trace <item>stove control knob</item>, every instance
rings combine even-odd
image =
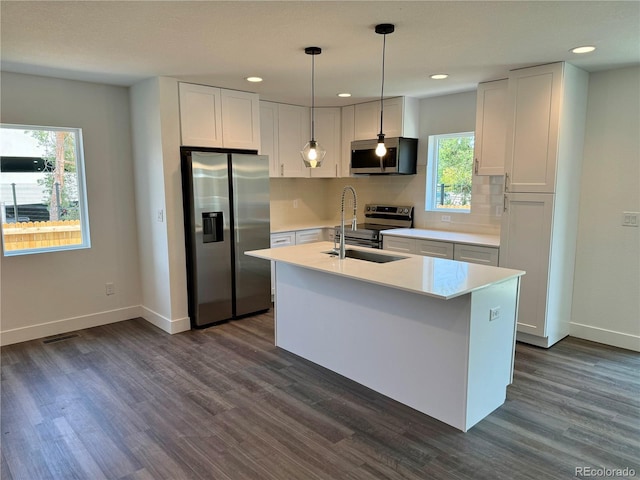
[[[376,210],[376,206],[372,206],[374,207],[371,207],[371,210],[375,212]]]
[[[408,208],[404,208],[403,213],[407,214],[409,213],[409,209]]]
[[[369,207],[368,205],[366,208],[367,211],[370,211],[371,209],[370,205]]]

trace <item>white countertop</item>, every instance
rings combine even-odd
[[[411,228],[393,229],[380,231],[383,235],[407,237],[420,239],[441,241],[493,247],[499,247],[500,239],[500,235],[469,233],[457,232],[438,230],[421,229]]]
[[[282,262],[327,273],[443,299],[451,299],[524,274],[524,271],[474,264],[444,259],[351,246],[346,248],[378,253],[384,255],[408,257],[401,260],[385,263],[378,263],[348,258],[339,261],[337,257],[322,253],[333,249],[333,242],[317,242],[308,244],[244,252],[248,255],[278,262]]]
[[[327,228],[332,228],[340,222],[336,223],[306,223],[291,225],[284,227],[272,228],[270,233],[273,234],[288,232],[305,230]]]

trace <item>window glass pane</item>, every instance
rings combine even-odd
[[[464,133],[430,136],[430,153],[427,192],[427,210],[449,210],[467,214],[471,207],[471,194],[473,167],[474,133]]]
[[[81,129],[2,125],[0,131],[0,213],[2,221],[3,245],[4,255],[11,255],[89,247],[89,241],[84,182]]]

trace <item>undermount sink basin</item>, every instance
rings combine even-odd
[[[346,258],[349,258],[361,260],[378,263],[386,263],[401,260],[409,257],[391,255],[381,254],[378,253],[352,249],[346,249],[345,252]],[[337,256],[337,252],[333,251],[327,251],[322,253]]]

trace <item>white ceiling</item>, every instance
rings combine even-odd
[[[324,50],[316,59],[316,106],[343,105],[373,99],[380,96],[382,37],[373,31],[377,23],[394,23],[397,31],[387,36],[385,96],[405,95],[423,97],[473,90],[479,82],[506,77],[510,69],[564,60],[590,71],[602,70],[640,64],[640,1],[469,1],[284,1],[44,1],[0,1],[1,66],[2,70],[128,86],[150,76],[172,76],[187,81],[259,93],[262,99],[305,105],[310,105],[311,57],[304,53],[305,46],[319,46]],[[592,54],[578,56],[569,52],[569,48],[592,43],[599,48]],[[445,81],[430,80],[428,74],[445,72],[451,76]],[[255,74],[265,78],[261,84],[249,84],[243,78]],[[352,99],[337,99],[337,92],[352,92]]]

